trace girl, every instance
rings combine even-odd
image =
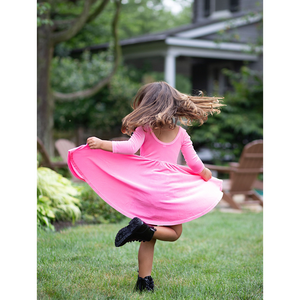
[[[143,86],[138,92],[134,100],[132,112],[123,119],[122,132],[132,136],[128,141],[107,141],[94,137],[87,138],[87,144],[70,150],[68,159],[69,167],[75,176],[85,181],[111,206],[126,216],[132,219],[129,224],[118,232],[115,239],[115,246],[119,247],[131,241],[141,241],[138,256],[139,271],[136,290],[154,291],[154,283],[151,275],[154,251],[156,240],[175,242],[182,234],[182,223],[190,221],[207,213],[215,207],[222,197],[222,181],[212,177],[210,170],[205,167],[197,155],[187,132],[176,123],[191,125],[191,121],[198,121],[201,126],[207,118],[208,114],[219,113],[221,105],[216,97],[190,96],[181,93],[165,82],[155,82]],[[180,149],[189,167],[176,165]],[[140,156],[134,155],[140,148]]]

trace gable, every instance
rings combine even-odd
[[[256,43],[260,36],[262,36],[262,30],[261,30],[257,27],[258,23],[252,23],[254,24],[250,24],[243,26],[227,30],[221,34],[219,32],[207,35],[204,39],[217,42],[224,42],[243,43],[248,44],[252,43]]]
[[[225,30],[229,27],[232,28],[236,28],[250,24],[251,24],[259,22],[262,18],[262,14],[260,13],[256,13],[252,16],[248,16],[246,15],[238,18],[230,19],[203,26],[199,25],[198,27],[192,29],[179,32],[175,34],[175,36],[185,38],[189,38],[191,39],[204,37],[209,35],[214,34],[220,31]]]

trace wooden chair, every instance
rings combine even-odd
[[[62,157],[63,161],[67,163],[68,157],[68,150],[73,149],[71,148],[76,148],[76,144],[71,141],[66,139],[58,139],[55,143],[55,147],[60,156]]]
[[[49,156],[41,140],[37,137],[37,149],[40,154],[41,154],[42,158],[40,165],[44,167],[47,167],[53,169],[51,170],[56,170],[57,168],[66,167],[68,166],[66,162],[62,161],[56,162],[51,161]]]
[[[68,162],[68,150],[69,150],[76,147],[75,143],[72,142],[72,141],[65,139],[58,139],[55,143],[55,147],[59,154],[62,157],[64,164],[65,162],[68,167],[67,160]],[[77,182],[81,182],[81,181],[70,172],[72,177],[72,181]]]
[[[257,180],[258,175],[263,172],[263,140],[256,140],[246,145],[243,150],[240,158],[239,163],[233,162],[229,164],[229,167],[211,165],[207,164],[205,166],[211,170],[228,173],[230,174],[230,180],[223,180],[223,200],[230,204],[231,207],[237,209],[241,209],[240,205],[235,201],[233,199],[233,195],[241,194],[245,196],[245,200],[242,204],[251,203],[258,203],[263,207],[263,201],[261,197],[253,188],[258,188],[262,189],[262,183]]]

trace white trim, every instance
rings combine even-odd
[[[172,51],[168,51],[165,57],[165,61],[164,70],[165,81],[169,83],[171,86],[175,88],[176,82],[175,76],[176,72],[176,55],[174,55]]]
[[[256,55],[233,51],[226,51],[219,49],[202,49],[193,47],[177,46],[170,46],[169,50],[176,56],[187,56],[191,57],[212,58],[221,59],[238,60],[255,61],[259,60],[257,55]]]
[[[210,14],[209,19],[215,20],[225,18],[229,18],[233,15],[232,14],[229,10],[224,10],[220,11],[215,11]]]
[[[233,28],[241,26],[248,24],[254,23],[261,20],[262,18],[262,14],[258,13],[255,16],[251,17],[242,17],[235,19],[225,21],[209,25],[200,27],[176,34],[177,37],[188,38],[194,38],[203,36],[217,32],[225,29],[230,25],[231,28]]]
[[[188,47],[203,48],[212,49],[216,49],[234,51],[250,51],[251,47],[250,46],[246,44],[230,43],[217,43],[213,41],[207,40],[196,40],[188,39],[176,38],[170,37],[172,38],[167,38],[165,42],[168,45],[177,46]]]

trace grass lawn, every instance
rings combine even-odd
[[[214,211],[198,219],[183,225],[183,232],[181,238],[174,243],[157,241],[155,250],[154,265],[152,274],[155,284],[155,292],[139,294],[133,290],[137,277],[137,256],[139,243],[131,243],[119,248],[114,247],[114,236],[120,228],[128,224],[129,218],[118,224],[80,226],[53,233],[38,230],[37,281],[37,299],[44,299],[178,299],[263,299],[263,213],[247,213],[237,214]]]

